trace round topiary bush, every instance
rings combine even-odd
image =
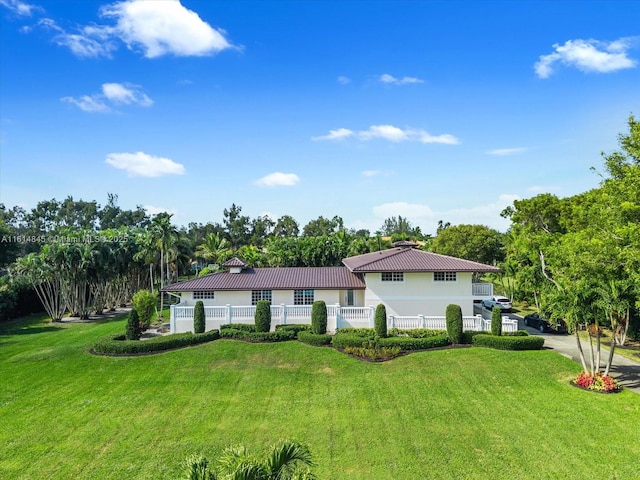
[[[125,336],[127,340],[139,340],[142,333],[142,329],[137,311],[134,307],[130,312],[129,315],[126,328]]]
[[[502,333],[502,310],[498,307],[494,307],[492,312],[491,325],[491,334],[499,337]]]
[[[194,333],[204,333],[206,324],[204,305],[202,301],[198,300],[195,305],[194,310]]]
[[[387,317],[386,308],[384,304],[378,304],[376,308],[374,321],[374,325],[375,331],[377,335],[383,338],[387,337],[388,334],[387,329]]]
[[[326,303],[321,300],[314,302],[312,306],[311,321],[312,326],[311,331],[315,334],[326,334],[327,330],[327,310]]]
[[[463,320],[461,306],[454,304],[449,304],[446,309],[446,326],[448,337],[452,344],[458,344],[462,343],[463,331]]]
[[[266,300],[259,300],[256,306],[256,310],[254,319],[256,332],[269,332],[271,328],[271,312],[270,303]]]

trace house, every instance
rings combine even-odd
[[[252,268],[236,257],[223,264],[225,271],[170,285],[162,290],[180,297],[180,302],[172,307],[171,332],[190,331],[193,325],[193,307],[199,299],[204,303],[208,329],[217,328],[223,323],[252,322],[256,304],[260,299],[271,302],[273,323],[310,323],[311,304],[317,300],[324,300],[328,307],[330,330],[346,326],[370,326],[373,318],[373,308],[382,302],[392,323],[396,317],[428,317],[443,316],[447,305],[452,303],[460,305],[464,316],[473,316],[473,303],[493,295],[492,284],[479,284],[472,281],[473,273],[498,272],[498,268],[466,260],[419,250],[413,242],[398,242],[392,249],[350,257],[343,260],[344,267],[298,267]]]

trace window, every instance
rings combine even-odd
[[[251,294],[251,299],[252,305],[256,305],[260,300],[267,300],[271,305],[272,301],[272,291],[270,290],[253,290]]]
[[[434,272],[434,281],[456,281],[457,277],[456,272]]]
[[[354,301],[354,290],[350,290],[352,289],[346,291],[346,305],[349,306],[354,306],[355,302]]]
[[[294,290],[294,305],[309,305],[313,304],[314,300],[314,290]]]
[[[193,294],[193,298],[196,300],[210,299],[214,299],[214,293],[216,293],[212,290],[209,290],[205,291],[194,291]]]
[[[381,275],[381,281],[384,282],[403,282],[404,280],[404,273],[402,272],[382,272]]]

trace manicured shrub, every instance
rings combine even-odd
[[[299,331],[297,334],[297,339],[302,342],[310,345],[319,346],[327,345],[331,344],[332,336],[327,334],[315,334],[309,331]]]
[[[195,305],[194,310],[194,333],[204,333],[206,323],[204,305],[202,301],[198,300]]]
[[[541,349],[544,343],[544,338],[540,336],[499,336],[486,334],[481,334],[473,335],[472,344],[478,346],[482,346],[504,350],[537,350]]]
[[[352,347],[348,346],[344,348],[344,352],[351,355],[361,358],[373,361],[380,361],[389,360],[399,355],[402,351],[399,346],[370,348],[366,347]]]
[[[311,329],[312,333],[317,334],[326,334],[327,330],[327,310],[326,303],[321,300],[314,302],[312,306],[311,319]]]
[[[348,346],[355,347],[361,347],[369,340],[374,338],[373,334],[369,337],[367,337],[353,333],[340,333],[332,336],[331,344],[336,348],[344,348]]]
[[[108,355],[126,355],[145,354],[175,349],[212,341],[220,338],[219,330],[212,330],[202,334],[184,333],[161,336],[142,341],[137,341],[127,340],[125,335],[112,335],[98,340],[93,346],[93,352]]]
[[[260,332],[236,329],[232,328],[225,328],[220,330],[220,337],[223,338],[241,340],[249,342],[276,342],[292,340],[296,338],[295,332],[290,330],[279,330],[271,332]]]
[[[393,328],[388,331],[388,337],[403,336],[415,338],[425,338],[435,336],[446,335],[447,332],[444,330],[422,329],[408,329],[408,330]]]
[[[525,330],[518,330],[514,332],[503,332],[502,335],[505,336],[529,336],[529,332]]]
[[[494,307],[492,312],[491,323],[491,334],[496,336],[500,336],[502,332],[502,310],[498,307]]]
[[[479,331],[464,331],[462,336],[461,343],[469,345],[473,343],[472,340],[474,336],[479,334],[483,334],[485,332]]]
[[[139,340],[142,333],[142,329],[137,311],[134,307],[129,314],[127,323],[125,336],[127,340]]]
[[[376,334],[382,338],[387,337],[387,317],[386,308],[384,304],[378,304],[376,308],[374,320],[374,325]]]
[[[402,337],[394,337],[380,338],[377,344],[381,347],[400,347],[403,351],[412,350],[421,350],[447,346],[450,342],[447,335],[445,334],[438,336],[434,336],[422,338]]]
[[[454,344],[459,344],[462,342],[463,328],[463,320],[461,307],[459,305],[449,304],[446,308],[446,327],[449,340]]]
[[[137,310],[140,321],[145,328],[149,326],[156,312],[157,304],[157,295],[152,293],[148,290],[140,290],[132,297],[132,306]]]
[[[254,324],[223,324],[220,328],[221,330],[232,329],[237,330],[241,330],[247,332],[256,332],[256,328]]]
[[[269,332],[271,328],[271,312],[270,303],[266,300],[259,300],[256,306],[255,317],[255,324],[256,332]]]
[[[357,335],[363,337],[371,337],[375,336],[375,329],[371,328],[361,328],[349,327],[345,327],[337,330],[336,335],[348,334],[352,334]]]
[[[307,324],[289,324],[287,325],[276,325],[275,330],[278,331],[280,330],[293,331],[297,338],[301,332],[311,332],[311,325]]]

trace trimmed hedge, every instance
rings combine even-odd
[[[498,307],[494,307],[492,311],[491,324],[491,334],[496,336],[500,336],[502,332],[502,310]]]
[[[472,344],[476,346],[483,346],[503,350],[537,350],[541,349],[544,343],[544,338],[540,336],[500,336],[485,334],[478,334],[473,336]]]
[[[132,308],[129,314],[126,327],[125,336],[126,340],[136,341],[140,339],[142,333],[142,329],[137,311],[135,308]]]
[[[388,334],[387,329],[387,317],[386,308],[384,304],[378,304],[375,311],[374,324],[376,334],[381,337],[387,337]]]
[[[341,328],[337,330],[336,335],[349,334],[353,334],[358,335],[363,337],[367,337],[371,336],[372,337],[376,335],[375,329],[371,328],[366,328],[344,327],[346,328]]]
[[[472,340],[474,336],[481,334],[485,334],[485,332],[479,331],[463,331],[463,334],[461,340],[461,344],[465,344],[470,345],[473,343]]]
[[[220,338],[220,334],[218,330],[212,330],[201,334],[185,333],[156,337],[146,340],[126,340],[122,334],[105,337],[95,342],[92,349],[95,353],[107,355],[132,355],[166,351],[203,343],[212,341]]]
[[[338,333],[332,337],[331,343],[335,348],[356,347],[362,347],[369,340],[374,339],[375,335],[373,332],[370,336],[365,336],[361,334],[351,333]]]
[[[256,332],[255,325],[253,324],[224,324],[220,326],[221,334],[223,330],[230,329],[239,330],[247,332]]]
[[[327,330],[327,318],[328,316],[326,303],[321,300],[313,302],[312,306],[311,317],[311,331],[315,334],[326,334]]]
[[[204,306],[203,302],[200,300],[198,300],[195,305],[194,310],[194,333],[204,333],[206,324],[206,320]]]
[[[528,336],[530,335],[528,331],[524,330],[518,330],[514,332],[504,332],[503,331],[502,336]]]
[[[389,330],[389,336],[404,336],[414,338],[424,338],[436,336],[446,335],[447,332],[444,330],[420,329],[401,330],[401,329],[394,328]]]
[[[446,320],[446,330],[451,343],[456,344],[461,343],[463,334],[463,319],[461,307],[455,304],[449,304],[446,308],[445,316]]]
[[[279,330],[271,332],[259,332],[243,330],[232,328],[225,328],[220,331],[220,338],[243,340],[249,342],[276,342],[292,340],[296,338],[295,332],[291,330]]]
[[[389,348],[398,346],[403,350],[421,350],[447,346],[450,344],[449,337],[445,334],[443,335],[420,338],[404,337],[393,337],[381,338],[377,341],[380,347],[387,347]]]
[[[278,331],[282,330],[287,331],[293,331],[298,338],[300,332],[311,332],[311,325],[307,324],[288,324],[286,325],[276,325],[275,330]]]
[[[268,300],[259,300],[256,305],[255,316],[254,315],[255,325],[255,330],[258,332],[269,332],[271,328],[271,306]]]
[[[328,334],[315,334],[309,331],[299,331],[297,335],[297,339],[302,342],[306,344],[317,346],[322,346],[331,344],[332,340],[332,336]]]

